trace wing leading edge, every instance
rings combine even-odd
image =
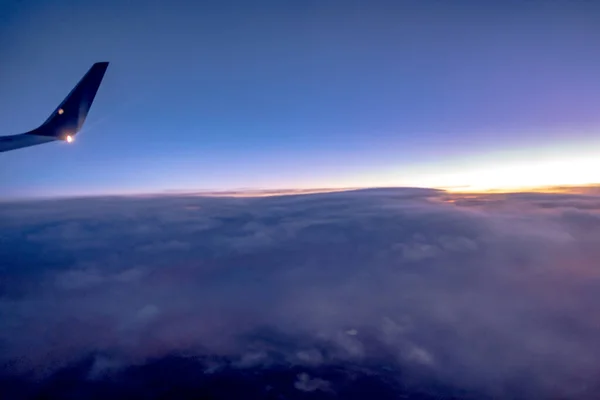
[[[60,140],[71,142],[81,129],[89,111],[109,64],[108,62],[99,62],[94,64],[58,107],[41,126],[29,132],[21,134],[9,136],[0,136],[0,152],[3,152],[50,142]]]

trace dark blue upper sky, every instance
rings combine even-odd
[[[600,153],[600,5],[593,1],[198,1],[146,1],[6,0],[0,4],[0,135],[28,131],[43,121],[95,60],[112,62],[82,133],[75,144],[54,143],[2,154],[0,158],[0,196],[149,192],[176,190],[247,188],[293,188],[336,186],[477,184],[493,176],[501,186],[523,165],[538,164],[521,183],[549,183],[563,172],[562,182],[574,174],[584,181],[600,181],[600,172],[590,160]],[[554,158],[581,170],[546,166]],[[481,178],[476,171],[491,171]],[[575,157],[588,160],[577,165]]]

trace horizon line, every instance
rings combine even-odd
[[[302,195],[384,189],[414,189],[440,191],[452,194],[500,194],[523,193],[589,193],[590,189],[600,189],[600,183],[595,183],[572,185],[553,185],[518,187],[510,188],[480,189],[468,185],[439,187],[397,186],[375,186],[331,188],[291,188],[273,189],[245,188],[221,190],[200,189],[196,190],[174,189],[153,192],[125,193],[112,192],[102,193],[28,196],[0,197],[0,202],[36,201],[118,197],[123,198],[146,198],[180,196],[187,196],[225,198],[254,198]]]

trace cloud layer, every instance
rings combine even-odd
[[[345,388],[327,368],[343,368],[349,382],[376,372],[389,388],[456,391],[464,396],[510,396],[514,398],[587,398],[600,389],[596,381],[600,373],[600,197],[593,193],[461,195],[423,189],[381,189],[348,192],[260,198],[213,198],[177,195],[152,198],[101,198],[5,203],[0,208],[0,364],[4,377],[42,381],[72,365],[89,359],[82,381],[95,382],[176,356],[189,360],[204,377],[225,371],[290,371],[289,389],[298,394],[328,397],[342,394]]]

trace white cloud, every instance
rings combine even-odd
[[[324,391],[331,391],[330,383],[322,379],[318,378],[311,378],[307,373],[302,373],[298,375],[297,380],[294,385],[297,389],[305,392]]]
[[[428,351],[423,348],[413,344],[407,352],[406,356],[408,360],[413,361],[420,364],[427,365],[434,365],[434,359],[432,355]]]

